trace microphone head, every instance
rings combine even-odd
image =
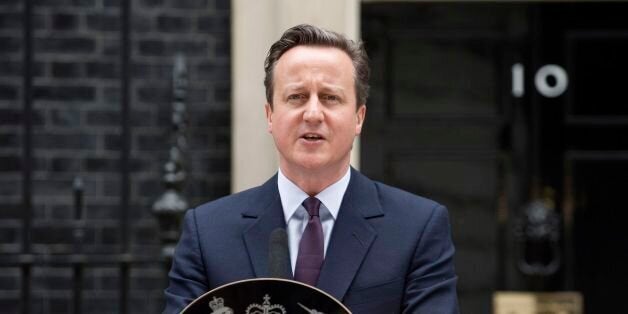
[[[292,279],[292,273],[290,263],[290,258],[288,244],[288,239],[286,230],[282,228],[277,228],[271,232],[269,240],[269,257],[268,264],[270,277],[277,278]]]

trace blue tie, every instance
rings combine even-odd
[[[314,286],[316,285],[324,258],[324,238],[323,231],[319,215],[319,210],[321,203],[316,197],[309,197],[302,203],[309,215],[308,223],[303,233],[300,241],[298,254],[295,269],[295,280]]]

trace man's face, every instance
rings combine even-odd
[[[354,137],[360,134],[366,110],[364,104],[356,105],[356,98],[353,65],[348,55],[340,49],[328,47],[304,46],[297,46],[284,53],[275,65],[273,77],[273,105],[266,104],[266,113],[269,131],[273,137],[280,155],[280,164],[283,171],[311,171],[333,172],[342,171],[348,165]]]

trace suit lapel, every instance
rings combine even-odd
[[[358,172],[352,169],[350,182],[342,202],[338,216],[334,226],[324,263],[322,268],[317,287],[331,294],[339,300],[343,299],[346,292],[352,282],[377,234],[373,227],[369,224],[368,219],[384,215],[378,199],[377,190],[372,182]]]
[[[252,220],[252,225],[243,232],[243,237],[253,270],[256,277],[268,277],[269,240],[271,232],[277,228],[286,228],[281,202],[277,187],[277,176],[276,175],[263,184],[252,199],[247,208],[243,212],[241,217],[245,220]],[[288,273],[292,273],[290,269]]]

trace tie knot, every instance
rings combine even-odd
[[[319,216],[319,212],[320,204],[321,204],[320,200],[315,197],[308,197],[303,203],[303,205],[307,211],[310,216]]]

